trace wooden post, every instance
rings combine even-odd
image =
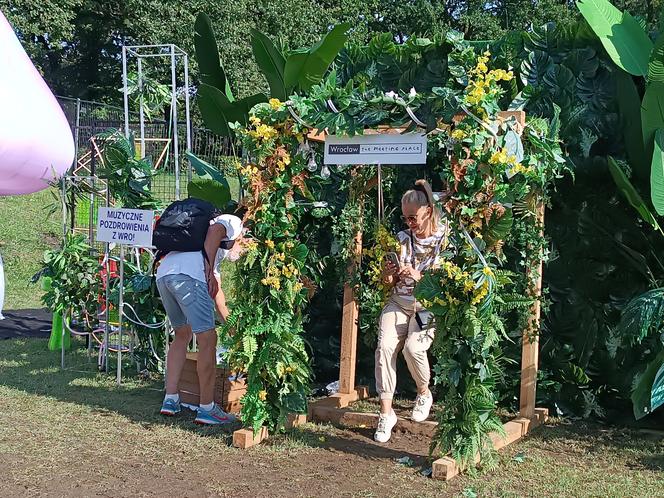
[[[520,393],[520,417],[533,419],[535,415],[536,389],[538,365],[540,321],[541,310],[540,301],[542,285],[542,278],[543,264],[540,256],[534,267],[525,269],[529,284],[528,295],[536,299],[530,310],[530,316],[526,328],[523,332],[522,343],[521,380]],[[536,211],[536,223],[541,227],[540,236],[544,237],[543,228],[545,207],[542,199],[538,197]]]
[[[341,343],[340,352],[339,394],[349,395],[355,392],[355,376],[357,344],[359,307],[352,284],[346,283],[344,286]],[[347,274],[349,277],[355,275],[360,260],[362,248],[362,231],[358,230],[354,238],[353,258],[348,265]]]

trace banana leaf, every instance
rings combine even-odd
[[[629,180],[623,171],[614,159],[609,156],[608,159],[609,170],[616,184],[621,192],[628,201],[637,211],[645,221],[651,225],[655,230],[660,230],[657,220],[654,217],[638,192]]]
[[[642,375],[638,377],[631,397],[633,405],[633,411],[636,421],[651,413],[664,403],[664,351],[661,351],[654,360],[649,363]]]
[[[628,73],[638,76],[646,76],[648,72],[648,64],[653,45],[647,34],[635,18],[627,12],[622,12],[614,6],[607,0],[578,0],[577,5],[579,10],[600,40],[605,49],[615,64]]]
[[[269,84],[271,96],[281,100],[286,100],[288,94],[284,80],[284,73],[286,61],[282,53],[278,50],[270,39],[258,30],[252,28],[251,33],[252,34],[251,43],[254,57],[261,71]]]
[[[658,129],[655,134],[654,149],[652,160],[650,177],[651,199],[654,207],[659,216],[664,215],[664,129]]]
[[[196,60],[199,67],[201,82],[216,88],[225,93],[228,100],[233,102],[234,98],[225,71],[221,63],[216,40],[210,19],[205,13],[201,12],[197,17],[194,26],[194,41]]]

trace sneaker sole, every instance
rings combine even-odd
[[[162,415],[172,417],[181,412],[177,411],[179,412],[174,412],[161,410],[160,413]]]
[[[229,420],[221,422],[209,422],[195,419],[194,422],[195,424],[203,426],[204,426],[225,425],[233,422],[234,421],[229,419]]]

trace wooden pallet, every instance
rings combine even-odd
[[[238,413],[240,410],[240,400],[247,390],[245,379],[235,380],[231,381],[228,377],[236,375],[224,367],[217,367],[215,384],[214,401],[226,412]],[[197,353],[190,351],[187,355],[179,383],[180,398],[182,402],[194,405],[198,405],[200,401],[200,393],[198,377],[196,368],[197,364]]]

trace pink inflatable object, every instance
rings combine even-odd
[[[47,188],[48,181],[65,173],[72,164],[75,153],[74,143],[70,127],[56,99],[28,57],[4,15],[0,11],[0,68],[4,68],[0,74],[0,196],[31,193]]]

